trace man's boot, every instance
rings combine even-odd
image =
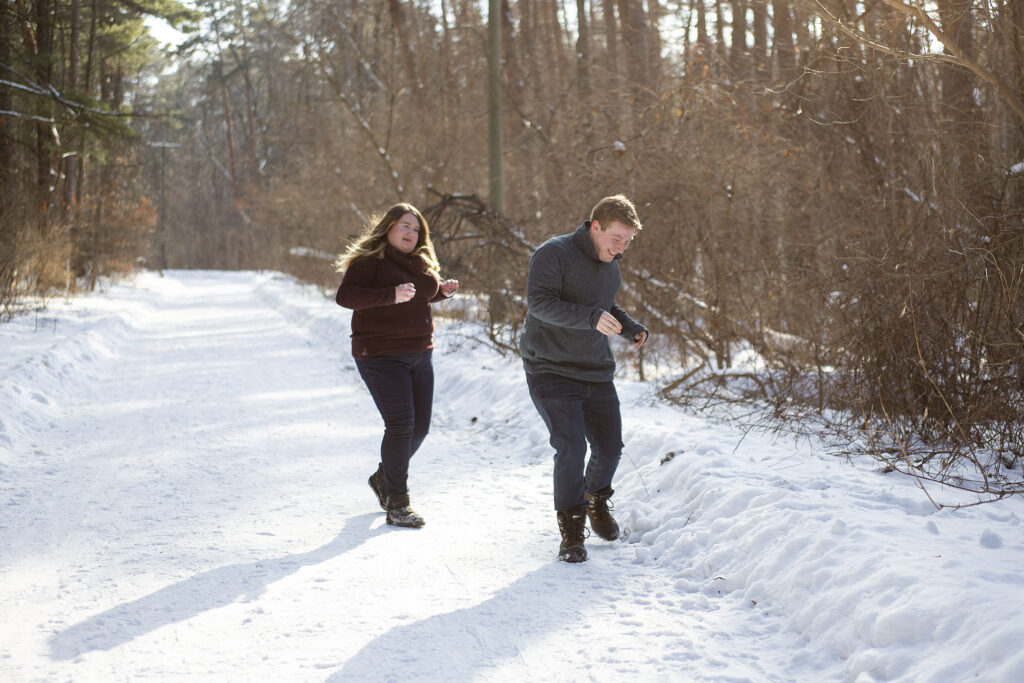
[[[579,506],[563,511],[557,511],[557,519],[562,541],[559,550],[559,559],[571,563],[584,562],[587,558],[587,553],[584,544],[586,529],[585,524],[586,506]]]
[[[410,500],[408,494],[396,494],[387,496],[387,513],[386,520],[387,524],[406,527],[423,527],[426,521],[410,507]]]
[[[387,511],[387,496],[382,465],[379,465],[377,471],[369,477],[368,484],[374,492],[378,500],[381,509]]]
[[[609,486],[592,494],[588,493],[584,495],[588,501],[587,514],[590,520],[591,529],[602,539],[610,541],[616,540],[619,536],[619,527],[609,511],[614,505],[610,503],[609,498],[615,493]]]

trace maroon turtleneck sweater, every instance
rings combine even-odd
[[[357,359],[400,353],[425,351],[433,348],[433,324],[430,304],[446,298],[441,290],[439,276],[428,270],[421,256],[406,254],[388,245],[383,258],[367,257],[354,260],[346,270],[336,296],[336,301],[339,305],[353,310],[351,326],[352,349],[353,357]],[[409,282],[413,283],[417,291],[411,301],[395,304],[395,286]]]

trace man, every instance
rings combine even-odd
[[[611,484],[623,447],[620,408],[614,384],[615,360],[607,338],[620,334],[638,348],[646,342],[649,332],[614,302],[621,283],[618,262],[641,227],[633,202],[620,194],[602,199],[592,210],[590,218],[571,233],[552,238],[537,249],[531,260],[527,284],[528,312],[519,344],[531,397],[547,427],[554,450],[554,502],[561,538],[559,560],[582,563],[587,557],[584,541],[585,517],[589,517],[592,531],[605,540],[616,540],[620,529],[610,514],[608,500],[614,494]],[[591,453],[588,462],[586,458],[588,441]]]

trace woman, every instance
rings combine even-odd
[[[336,296],[338,305],[352,309],[352,352],[358,370],[386,424],[380,451],[381,462],[369,482],[387,516],[387,524],[420,528],[426,522],[411,508],[407,483],[409,461],[428,433],[432,410],[433,374],[431,358],[433,346],[433,326],[430,304],[452,296],[458,290],[458,280],[440,280],[439,267],[426,220],[412,204],[398,203],[370,224],[334,263],[343,277]]]

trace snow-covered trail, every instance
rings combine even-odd
[[[422,531],[388,528],[364,480],[374,467],[381,424],[347,353],[348,338],[326,338],[254,275],[182,273],[165,282],[146,274],[139,286],[151,290],[128,301],[129,313],[110,311],[116,345],[68,367],[58,406],[35,434],[30,465],[18,466],[3,530],[0,604],[10,607],[1,634],[0,678],[7,680],[120,680],[135,677],[236,680],[321,680],[660,678],[691,672],[694,678],[764,677],[759,664],[719,639],[712,615],[687,611],[671,577],[654,566],[634,564],[635,553],[625,544],[590,543],[592,561],[578,567],[556,562],[557,534],[550,505],[549,453],[524,463],[503,443],[501,405],[473,405],[474,422],[458,399],[459,378],[446,382],[444,357],[439,351],[435,427],[412,467],[413,502],[429,522]],[[61,363],[65,348],[57,347],[50,362]]]
[[[626,452],[613,486],[624,541],[588,540],[589,561],[575,566],[556,561],[558,535],[551,503],[551,452],[542,423],[531,405],[519,364],[475,343],[468,326],[448,321],[438,327],[434,427],[411,466],[412,503],[428,522],[422,530],[389,528],[365,480],[376,464],[382,425],[349,355],[348,314],[319,292],[276,273],[153,272],[0,327],[0,681],[469,681],[994,681],[1024,681],[1024,500],[937,512],[910,478],[879,473],[870,461],[844,463],[809,444],[747,434],[655,402],[644,384],[621,380]]]

